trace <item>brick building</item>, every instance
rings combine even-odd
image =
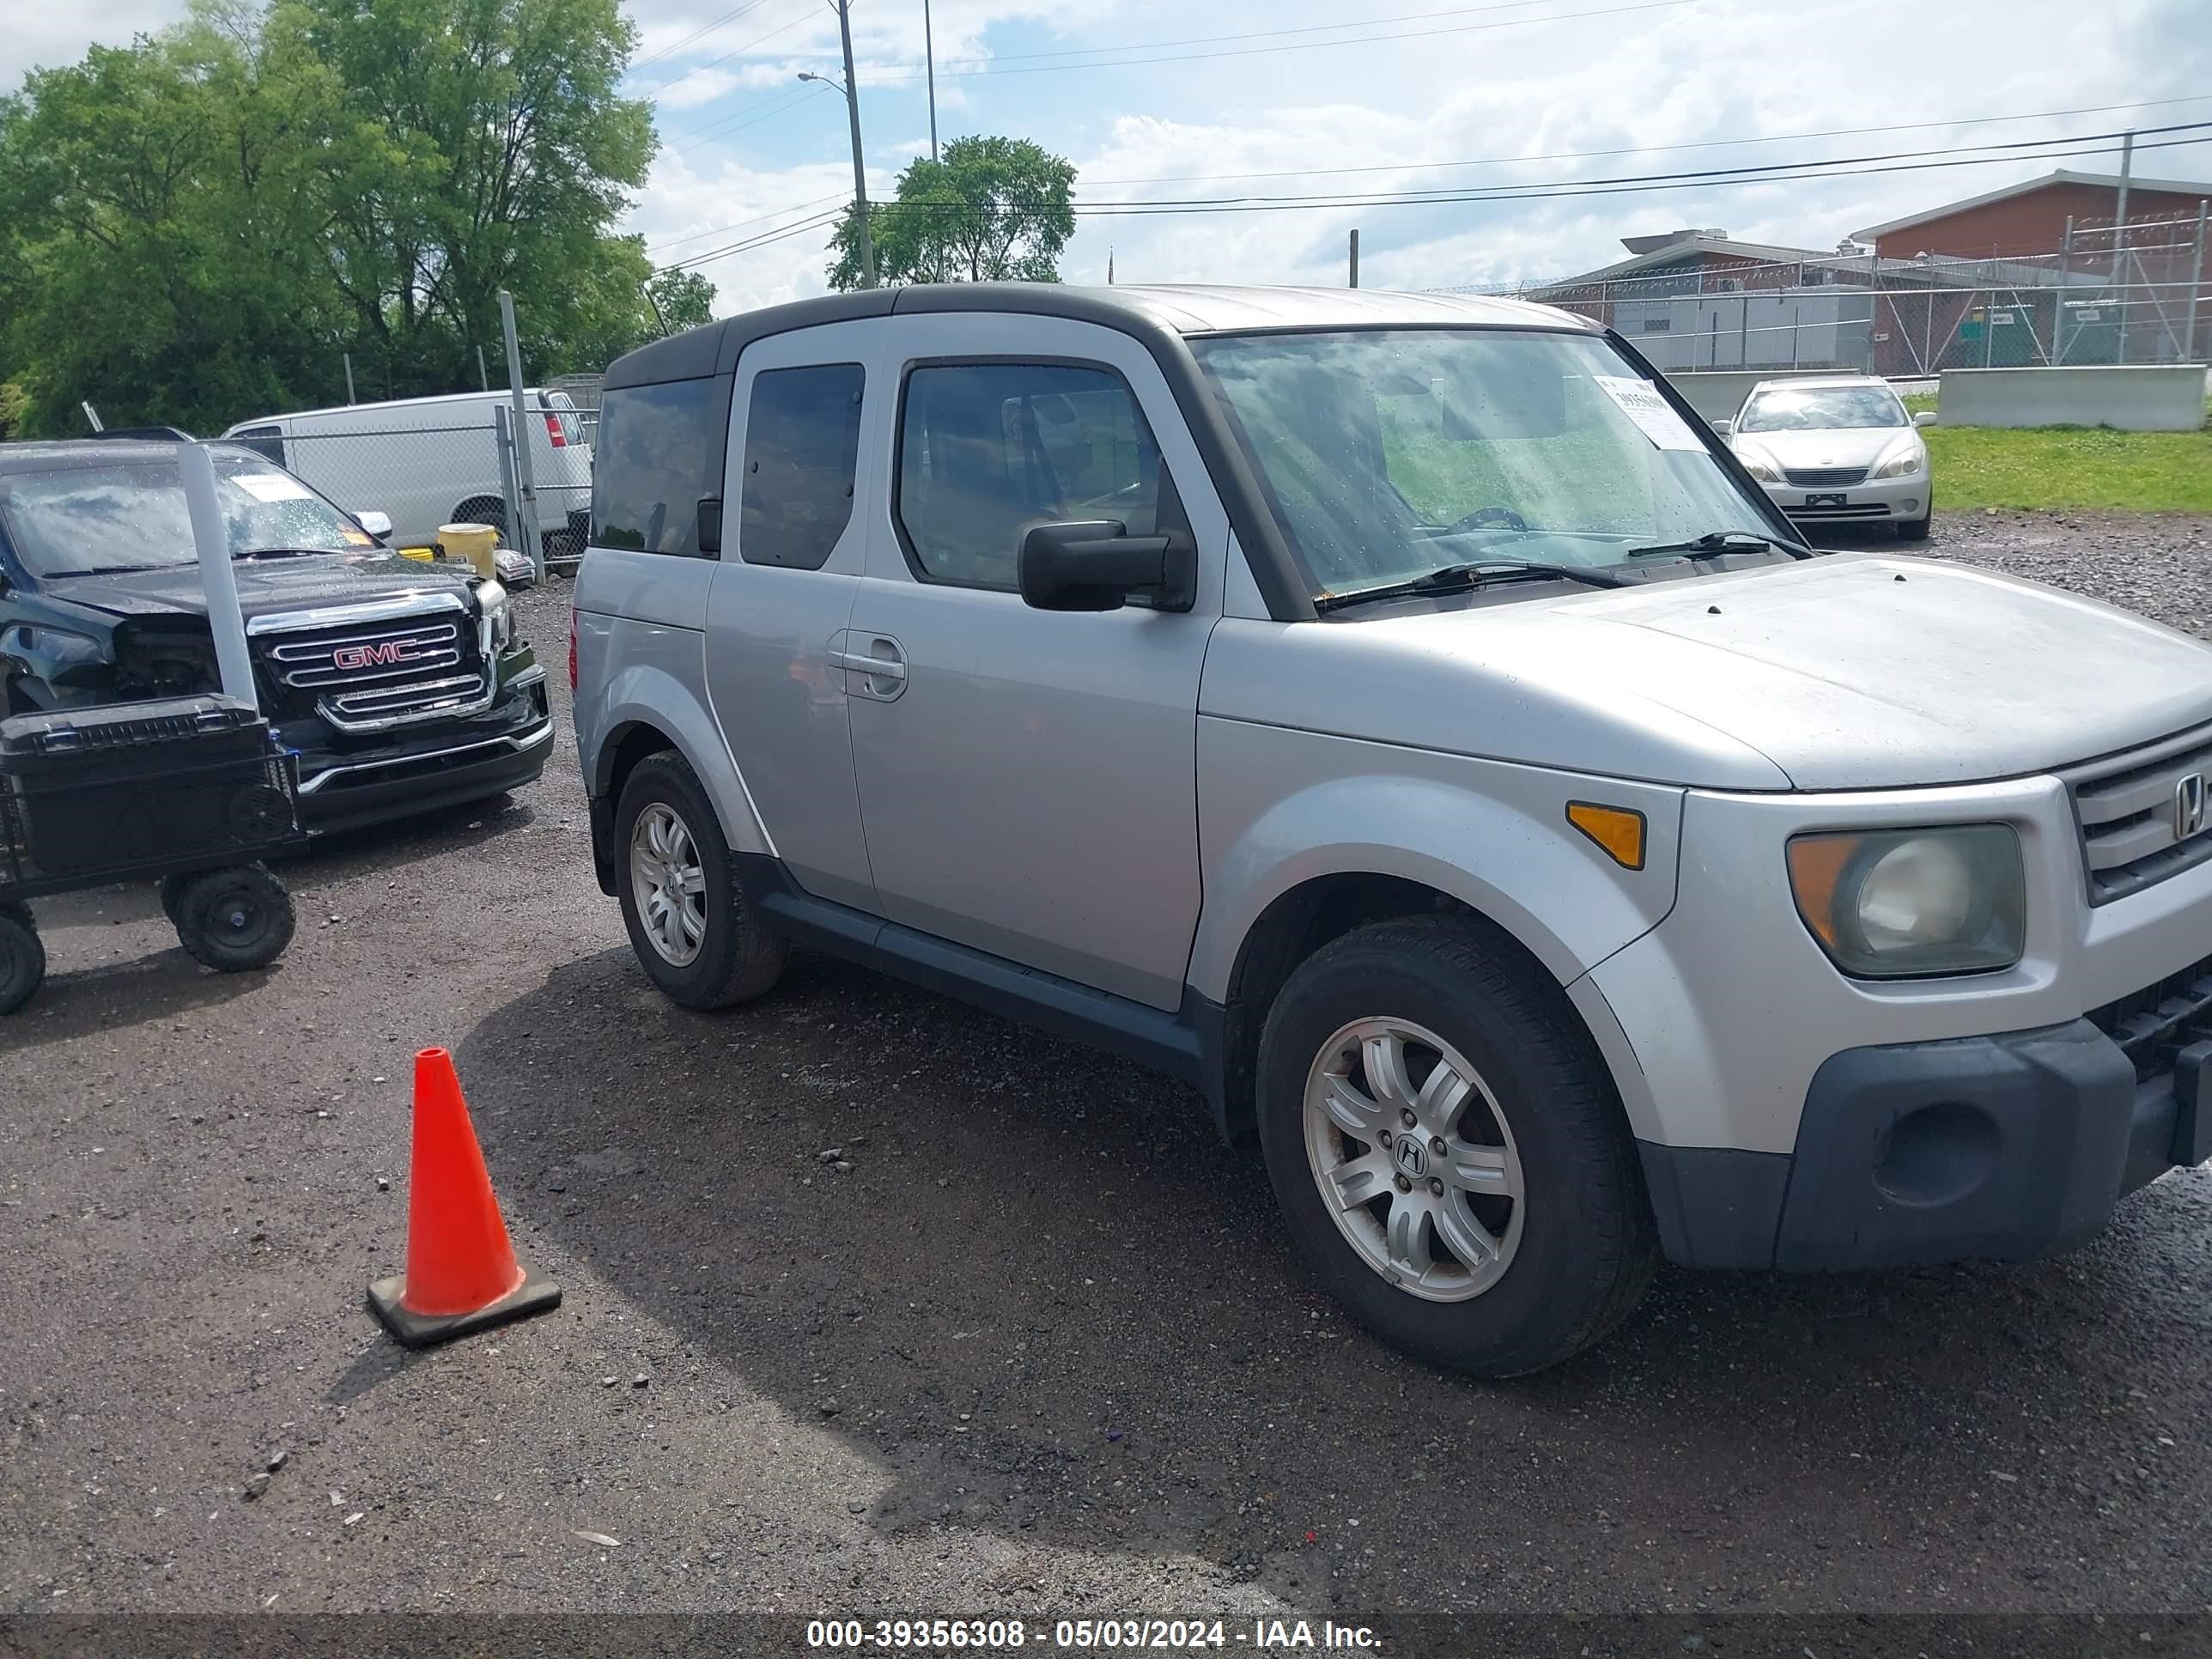
[[[2056,254],[2063,244],[2069,218],[2074,222],[2080,256],[2088,261],[2107,257],[2113,242],[2112,228],[2119,217],[2121,179],[2118,175],[2063,171],[1922,211],[1856,232],[1856,240],[1870,243],[1882,257],[1909,260],[1927,254],[1976,259]],[[2201,204],[2212,201],[2212,185],[2136,178],[2129,182],[2125,213],[2131,225],[2194,222]]]

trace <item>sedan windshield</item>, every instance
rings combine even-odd
[[[118,458],[112,461],[0,475],[0,522],[32,574],[43,577],[157,569],[194,564],[196,550],[184,489],[173,459]],[[364,551],[376,544],[355,521],[295,478],[255,456],[213,453],[217,493],[232,556]]]
[[[1778,387],[1759,393],[1745,408],[1735,429],[1746,433],[1898,428],[1909,425],[1909,416],[1895,394],[1887,387],[1831,387],[1820,388]]]
[[[1636,548],[1693,543],[1711,534],[1776,537],[1777,526],[1733,480],[1700,434],[1602,337],[1581,333],[1470,329],[1326,332],[1223,337],[1192,341],[1193,349],[1235,416],[1241,440],[1318,598],[1340,598],[1465,562],[1494,560],[1597,568],[1621,564]]]

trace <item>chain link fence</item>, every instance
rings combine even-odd
[[[1576,311],[1620,330],[1661,370],[1832,368],[1911,379],[1962,368],[2203,362],[2212,352],[2212,271],[2207,271],[2206,221],[2201,213],[2185,219],[2073,223],[2059,248],[1967,257],[1928,253],[1905,259],[1865,252],[1767,263],[1713,254],[1687,242],[1672,268],[1612,278],[1457,290],[1522,298]]]
[[[577,413],[526,410],[523,422],[529,444],[527,477],[517,477],[515,447],[507,436],[512,415],[504,404],[471,399],[457,408],[386,406],[300,416],[239,428],[228,441],[250,447],[283,466],[349,513],[383,513],[392,520],[392,545],[403,548],[434,546],[441,526],[459,522],[489,524],[501,532],[501,544],[527,553],[541,552],[549,566],[569,566],[580,558],[587,537],[592,457],[586,423]],[[514,527],[534,524],[537,545]],[[526,491],[534,501],[534,512],[521,506]]]

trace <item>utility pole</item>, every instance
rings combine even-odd
[[[854,208],[863,288],[874,289],[878,283],[865,181],[864,156],[849,22],[849,0],[831,0],[839,17],[845,79],[842,84],[834,78],[803,70],[797,78],[829,84],[842,93],[847,101],[854,181]]]
[[[933,70],[933,42],[932,32],[929,0],[923,0],[925,23],[925,49],[931,141],[931,153],[933,162],[939,161],[939,143],[934,95]],[[851,71],[848,57],[848,75]]]
[[[2124,137],[2116,212],[2112,265],[2114,277],[2120,289],[2119,311],[2120,317],[2115,360],[2121,364],[2126,362],[2129,311],[2127,264],[2127,220],[2135,134],[2131,130]]]
[[[509,289],[498,290],[508,370],[514,455],[521,514],[520,524],[509,526],[511,538],[519,538],[519,550],[527,553],[541,583],[546,577],[544,547],[535,494],[530,428],[525,408],[522,368],[513,297]]]
[[[1348,240],[1348,287],[1358,289],[1359,284],[1359,232],[1356,228],[1350,230]]]
[[[357,402],[353,371],[349,353],[342,354],[348,391],[348,404],[351,405]]]

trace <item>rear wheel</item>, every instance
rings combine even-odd
[[[714,811],[690,768],[674,754],[651,755],[637,765],[624,786],[617,811],[617,888],[626,927],[640,964],[664,994],[682,1006],[708,1011],[750,1000],[767,993],[781,975],[787,948],[785,939],[765,928],[748,907]]]
[[[46,958],[28,907],[18,902],[0,903],[0,1015],[14,1012],[28,1001],[44,979]]]
[[[257,863],[225,867],[185,877],[177,884],[168,907],[180,944],[198,962],[222,972],[239,972],[260,968],[276,959],[291,940],[296,921],[288,890],[264,866]]]
[[[1262,1035],[1258,1075],[1261,1134],[1270,1179],[1300,1249],[1322,1284],[1361,1321],[1396,1346],[1436,1363],[1492,1377],[1530,1372],[1564,1360],[1602,1337],[1633,1308],[1656,1263],[1656,1236],[1632,1140],[1607,1078],[1553,988],[1538,985],[1468,927],[1413,919],[1361,928],[1323,948],[1294,972],[1270,1012]]]

